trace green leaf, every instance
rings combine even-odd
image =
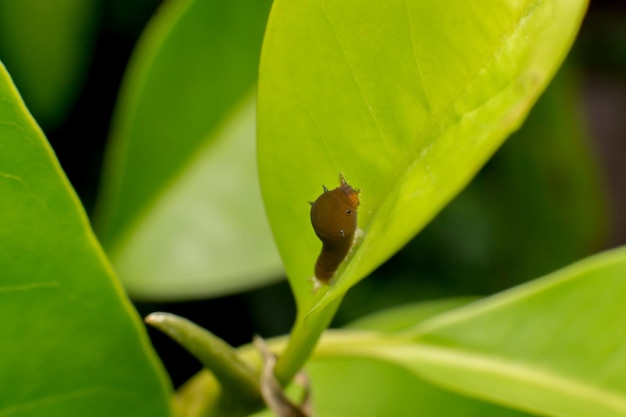
[[[372,274],[374,279],[368,279],[352,289],[342,304],[333,323],[349,320],[395,304],[462,294],[490,294],[553,271],[596,252],[606,237],[608,212],[597,159],[581,113],[580,76],[571,63],[564,65],[533,108],[521,129],[512,135],[468,186],[426,227],[385,266]]]
[[[449,388],[498,402],[555,416],[623,416],[626,412],[626,379],[623,370],[626,365],[626,339],[622,330],[626,315],[622,307],[626,298],[626,247],[581,261],[534,282],[425,322],[417,332],[418,347],[412,364],[419,373]]]
[[[104,185],[96,218],[99,234],[124,285],[134,297],[148,299],[186,299],[228,293],[276,279],[280,276],[281,266],[264,213],[257,178],[254,145],[255,136],[254,91],[261,40],[270,1],[247,0],[245,4],[216,1],[171,1],[161,8],[141,39],[128,70],[114,120],[111,146],[105,169]]]
[[[79,0],[55,0],[42,2],[38,0],[5,0],[0,3],[0,57],[13,75],[16,83],[22,92],[29,109],[44,125],[54,126],[60,124],[69,110],[79,92],[89,64],[97,27],[97,20],[99,12],[98,2]]]
[[[586,259],[538,280],[425,321],[410,331],[395,335],[373,334],[349,334],[324,341],[320,346],[319,356],[368,357],[395,363],[443,387],[462,394],[544,415],[573,417],[622,416],[626,413],[626,379],[623,370],[626,365],[626,339],[622,330],[626,315],[623,306],[626,295],[626,247]]]
[[[453,6],[437,1],[275,1],[266,32],[260,70],[258,154],[262,192],[272,229],[297,301],[299,313],[292,346],[279,361],[277,371],[287,379],[301,363],[303,346],[310,348],[346,291],[403,246],[463,187],[511,131],[516,129],[559,66],[575,37],[587,3],[583,1],[465,2],[455,2]],[[308,281],[321,246],[310,225],[307,202],[319,196],[321,184],[334,187],[339,172],[344,173],[350,184],[361,189],[359,225],[365,234],[335,276],[334,284],[313,295]]]
[[[404,369],[394,364],[365,358],[338,358],[336,359],[314,360],[306,367],[313,385],[314,407],[319,417],[367,417],[390,416],[399,417],[403,416],[438,417],[444,416],[465,417],[522,417],[528,414],[469,398],[441,389],[423,381]]]
[[[306,370],[311,382],[315,411],[319,417],[379,416],[383,415],[404,416],[453,416],[457,417],[482,416],[506,417],[511,416],[528,416],[523,413],[456,394],[431,385],[398,364],[376,358],[345,354],[344,347],[348,352],[353,343],[363,341],[387,344],[387,336],[381,334],[372,336],[371,330],[379,332],[396,332],[410,328],[431,317],[469,302],[469,298],[456,298],[416,303],[382,311],[353,323],[349,328],[367,331],[367,338],[360,339],[349,330],[336,330],[323,335],[318,351],[307,365]],[[266,412],[255,414],[259,416],[270,415]],[[208,379],[196,377],[198,381]]]
[[[7,416],[169,416],[169,383],[159,362],[149,343],[145,330],[119,284],[91,229],[83,209],[41,131],[27,110],[4,67],[0,65],[0,268],[2,278],[0,288],[0,313],[5,319],[0,324],[0,356],[1,392],[0,415]]]
[[[407,417],[439,417],[443,416],[466,417],[521,417],[530,415],[521,412],[458,395],[426,383],[404,369],[396,365],[366,358],[336,358],[323,360],[313,360],[307,367],[307,372],[311,380],[314,409],[317,417],[378,417],[382,416]],[[253,415],[255,417],[268,417],[276,415],[267,410]]]

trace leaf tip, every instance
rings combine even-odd
[[[145,323],[153,326],[158,327],[158,325],[163,324],[167,319],[168,313],[156,312],[150,314],[143,319]]]

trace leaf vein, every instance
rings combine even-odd
[[[356,74],[356,71],[352,62],[347,53],[342,41],[337,32],[335,24],[331,18],[325,6],[321,5],[325,17],[329,23],[333,34],[348,65],[353,78],[366,105],[369,113],[381,138],[385,144],[389,152],[389,155],[393,155],[392,150],[375,114],[372,105],[365,92],[363,87]]]
[[[418,72],[422,86],[426,106],[429,112],[432,110],[430,97],[428,92],[423,74],[422,67],[420,60],[418,56],[417,47],[417,43],[415,38],[415,34],[413,22],[411,16],[409,7],[408,0],[404,0],[409,25],[409,29],[411,37],[411,41],[416,68]]]

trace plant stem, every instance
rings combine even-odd
[[[276,364],[275,371],[276,378],[282,386],[286,386],[300,369],[303,367],[316,345],[322,333],[326,330],[343,298],[338,297],[322,309],[313,312],[309,314],[305,314],[299,311],[287,346],[285,350],[280,356]]]
[[[184,318],[168,313],[152,313],[144,320],[149,324],[165,333],[181,345],[201,362],[218,379],[222,391],[220,395],[224,404],[232,404],[232,399],[237,398],[236,408],[248,410],[258,408],[262,401],[259,384],[259,376],[252,367],[241,358],[234,348],[207,330]]]

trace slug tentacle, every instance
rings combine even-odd
[[[357,208],[359,204],[359,190],[352,188],[345,180],[340,174],[340,186],[330,191],[324,186],[324,191],[311,206],[311,220],[314,231],[323,244],[322,249],[315,266],[315,277],[320,283],[329,284],[338,267],[348,254],[352,246],[357,225]]]

